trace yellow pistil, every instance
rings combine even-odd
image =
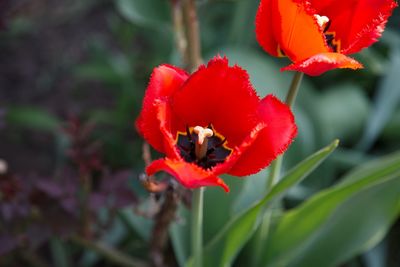
[[[213,132],[212,130],[208,128],[204,128],[200,126],[197,126],[193,128],[193,132],[197,134],[198,136],[197,143],[196,141],[195,148],[195,154],[197,159],[201,159],[205,157],[207,152],[208,142],[208,137],[212,137],[214,133]]]
[[[324,30],[325,30],[325,28],[329,21],[329,18],[326,16],[321,16],[317,14],[314,15],[314,16],[316,19],[319,26]]]

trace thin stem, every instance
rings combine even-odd
[[[199,25],[197,17],[197,13],[195,0],[183,0],[183,12],[186,29],[187,45],[187,51],[188,65],[189,63],[188,70],[193,71],[202,63],[200,38],[199,31]]]
[[[199,32],[199,25],[197,17],[197,13],[195,0],[182,0],[183,8],[183,15],[186,29],[187,51],[188,66],[187,68],[190,72],[195,70],[202,62],[201,51],[201,46]],[[203,200],[204,188],[200,188],[193,191],[192,212],[191,238],[192,246],[192,254],[194,261],[193,267],[202,267],[203,242],[202,237],[203,233],[202,229],[203,217]]]
[[[267,181],[267,190],[269,191],[276,183],[277,182],[280,175],[283,158],[283,156],[278,156],[275,161],[271,163],[269,175]]]
[[[262,251],[263,244],[267,238],[270,230],[271,220],[272,214],[271,210],[267,210],[266,214],[264,216],[261,224],[259,230],[258,235],[255,241],[255,251],[253,255],[253,262],[252,266],[258,266]],[[280,175],[283,159],[283,154],[271,163],[270,167],[270,171],[267,179],[266,190],[267,192],[278,182]],[[285,102],[290,107],[292,107],[294,103],[300,87],[304,74],[300,72],[296,72],[293,78],[287,94]]]
[[[270,210],[267,210],[262,220],[257,237],[255,242],[256,244],[254,250],[252,266],[258,266],[261,257],[262,251],[262,245],[267,238],[269,233],[271,221],[272,213]],[[266,187],[267,191],[271,190],[271,188],[275,185],[278,180],[280,173],[282,162],[283,157],[279,156],[274,162],[272,162],[269,170],[269,174]]]
[[[263,244],[266,239],[267,238],[269,233],[271,220],[272,212],[269,210],[267,210],[263,218],[259,229],[255,238],[255,243],[253,253],[252,261],[250,266],[258,266],[261,264],[259,264],[263,250]]]
[[[296,98],[297,94],[299,90],[300,85],[302,81],[302,79],[304,75],[302,72],[296,72],[293,78],[285,101],[288,106],[292,107]]]
[[[299,90],[302,79],[304,75],[302,72],[296,72],[292,79],[286,98],[285,103],[290,107],[292,107],[294,103]],[[269,176],[267,180],[267,190],[270,190],[273,185],[278,181],[281,169],[282,163],[282,157],[284,156],[279,156],[276,160],[271,163]]]
[[[202,227],[203,219],[203,200],[204,188],[201,188],[194,190],[193,194],[192,209],[192,227],[191,231],[192,245],[192,254],[194,261],[193,267],[202,267],[203,245],[202,242],[203,231]]]

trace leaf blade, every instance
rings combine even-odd
[[[350,179],[339,183],[334,187],[319,193],[297,208],[286,213],[281,219],[265,245],[264,249],[265,253],[262,259],[266,266],[309,266],[310,262],[319,266],[332,266],[342,262],[350,257],[365,250],[378,242],[386,232],[394,218],[399,214],[400,194],[400,168],[391,168],[391,172],[384,172],[387,166],[393,165],[393,155],[380,160],[383,163],[379,166],[375,161],[374,167],[380,169],[374,173],[365,172],[365,166],[351,175],[344,176]],[[400,163],[400,154],[396,153],[395,157]],[[365,177],[358,177],[364,173]]]
[[[283,195],[289,188],[303,179],[330,155],[335,150],[338,145],[338,139],[331,143],[331,144],[315,153],[297,165],[286,175],[258,202],[244,211],[233,219],[216,235],[214,239],[209,242],[205,248],[203,257],[205,266],[229,266],[241,249],[258,227],[260,220],[262,216],[264,207],[271,201]],[[191,262],[189,261],[188,265],[190,266]]]

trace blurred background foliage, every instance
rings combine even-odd
[[[0,160],[8,165],[8,171],[0,173],[0,266],[130,266],[123,262],[125,255],[137,266],[145,266],[148,254],[152,223],[151,217],[159,200],[157,196],[149,196],[137,179],[143,171],[142,140],[135,131],[133,123],[139,112],[143,95],[152,69],[159,64],[168,63],[182,66],[182,60],[175,44],[170,2],[166,0],[57,0],[15,0],[0,2]],[[299,130],[298,137],[284,158],[284,173],[299,162],[336,138],[340,139],[340,147],[304,181],[289,191],[271,221],[276,228],[262,248],[261,262],[269,266],[345,266],[382,267],[400,266],[400,222],[397,218],[400,210],[400,186],[398,181],[400,162],[400,113],[400,11],[396,9],[381,40],[355,56],[366,67],[361,71],[335,70],[314,78],[305,77],[294,110]],[[260,96],[273,93],[283,100],[293,73],[278,71],[289,61],[271,57],[262,51],[255,40],[254,19],[258,0],[198,0],[198,7],[203,55],[205,62],[216,54],[227,55],[231,64],[239,64],[249,72],[252,82]],[[232,190],[228,195],[217,188],[207,188],[205,199],[204,231],[206,244],[233,218],[263,196],[268,169],[245,179],[225,177]],[[171,228],[170,257],[171,267],[188,261],[188,208],[181,204],[178,218]],[[234,253],[224,264],[231,263],[235,266],[249,265],[257,235],[248,235],[249,241],[239,254]],[[345,186],[363,176],[370,175],[372,180],[383,176],[377,186],[354,185],[354,192]],[[306,230],[311,227],[318,232],[308,235]],[[329,213],[329,221],[321,219]],[[323,189],[321,194],[310,197]],[[315,203],[327,203],[324,207]]]

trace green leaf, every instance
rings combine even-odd
[[[52,256],[53,262],[58,264],[57,265],[57,266],[62,267],[66,267],[70,266],[70,262],[68,250],[67,250],[65,245],[60,239],[56,237],[51,237],[49,245]]]
[[[205,190],[204,195],[203,238],[205,244],[214,237],[218,232],[231,218],[231,212],[235,212],[232,208],[236,199],[244,184],[242,179],[225,175],[222,178],[226,181],[230,188],[229,194],[221,195],[221,188],[214,187],[210,187]],[[179,266],[186,266],[185,263],[188,259],[190,255],[190,212],[181,205],[178,211],[177,217],[180,218],[170,226],[170,231],[171,239],[175,254],[176,254]],[[263,196],[261,195],[257,200]],[[227,212],[221,212],[221,210],[225,211]]]
[[[390,57],[391,63],[387,69],[387,74],[380,83],[378,94],[376,95],[372,113],[369,118],[363,137],[358,145],[361,149],[366,150],[371,147],[383,129],[386,124],[390,119],[395,111],[396,108],[400,102],[400,88],[399,84],[398,71],[400,68],[400,49],[397,48],[393,50]]]
[[[35,107],[24,107],[12,107],[7,109],[6,117],[7,123],[21,127],[42,131],[46,131],[53,132],[59,129],[61,125],[61,123],[58,118],[53,115],[47,111],[43,109]]]
[[[92,52],[91,58],[89,63],[81,64],[74,69],[74,73],[79,79],[86,80],[95,80],[100,81],[121,87],[125,84],[131,84],[132,67],[125,55],[117,53],[110,54],[108,50],[100,45],[96,44],[91,46]]]
[[[391,166],[396,162],[400,162],[400,154],[396,154],[382,160],[367,164],[346,177],[344,181],[333,187],[317,194],[299,207],[288,212],[277,222],[277,227],[273,231],[263,249],[264,253],[262,260],[265,266],[335,266],[351,257],[368,249],[377,244],[382,238],[399,212],[400,196],[400,168],[391,168],[391,171],[385,171],[386,167]],[[370,169],[368,165],[373,165]]]
[[[395,28],[393,28],[387,27],[384,32],[381,39],[382,43],[385,43],[393,48],[398,48],[400,45],[400,36]]]
[[[239,178],[226,175],[225,174],[222,178],[226,181],[231,191],[227,194],[221,192],[221,188],[214,187],[210,187],[205,190],[204,195],[204,208],[203,223],[204,224],[203,231],[203,242],[206,243],[210,241],[219,231],[232,217],[232,208],[236,199],[241,191],[244,185],[243,181]],[[221,210],[227,211],[222,213]]]
[[[357,54],[360,60],[361,63],[362,61],[365,68],[365,69],[375,75],[383,75],[385,71],[386,67],[385,65],[387,61],[387,59],[380,53],[376,50],[372,49],[365,49],[363,50]]]
[[[279,67],[274,60],[263,53],[259,53],[253,50],[242,48],[227,47],[225,48],[220,48],[216,51],[214,51],[208,55],[208,59],[214,57],[217,52],[227,56],[229,59],[231,65],[236,63],[245,69],[249,74],[251,82],[256,90],[262,97],[268,94],[273,94],[282,100],[285,96],[285,91],[281,88],[288,88],[292,74],[288,73],[280,73]]]
[[[78,78],[85,79],[96,80],[106,82],[112,84],[119,84],[121,77],[121,76],[116,73],[112,68],[110,65],[104,64],[100,64],[96,62],[92,63],[90,63],[79,65],[75,70],[75,74]]]
[[[382,177],[386,176],[391,175],[400,170],[400,151],[395,153],[394,153],[378,159],[370,161],[366,164],[364,164],[356,168],[344,176],[341,180],[341,184],[351,183],[352,182],[363,179],[367,179],[373,177]]]
[[[265,207],[273,200],[281,196],[289,189],[304,178],[322,162],[328,155],[334,151],[338,144],[337,139],[334,142],[309,157],[297,165],[274,186],[260,201],[231,220],[205,248],[204,254],[204,266],[229,266],[240,250],[249,239],[256,229],[264,212]]]
[[[319,120],[317,124],[320,130],[323,143],[334,138],[338,138],[343,141],[353,141],[361,132],[365,123],[368,119],[369,103],[368,99],[363,90],[356,85],[350,84],[341,84],[330,87],[326,92],[324,92],[316,104],[316,114]]]
[[[396,112],[388,122],[383,130],[382,135],[381,133],[382,140],[391,145],[396,142],[400,139],[400,109],[396,111]]]
[[[116,7],[123,17],[132,23],[137,24],[143,26],[150,26],[156,28],[162,28],[169,23],[169,10],[168,1],[150,0],[116,0]]]
[[[237,214],[247,209],[251,206],[257,201],[261,199],[265,194],[266,183],[269,171],[269,169],[265,169],[255,174],[247,177],[242,181],[243,185],[242,190],[238,194],[233,203],[232,208],[233,214]]]
[[[189,254],[190,254],[190,213],[187,209],[180,205],[177,214],[178,220],[173,222],[171,226],[169,231],[173,247],[179,266],[184,267]]]
[[[121,210],[120,210],[118,214],[122,222],[129,230],[129,231],[137,233],[143,240],[149,240],[151,233],[151,220],[138,215],[134,213],[133,213],[131,208],[126,208]]]
[[[235,7],[234,11],[232,15],[233,20],[231,26],[229,37],[229,44],[234,44],[249,45],[253,39],[253,31],[249,30],[254,27],[254,17],[256,13],[258,6],[258,1],[237,1],[234,3]]]

